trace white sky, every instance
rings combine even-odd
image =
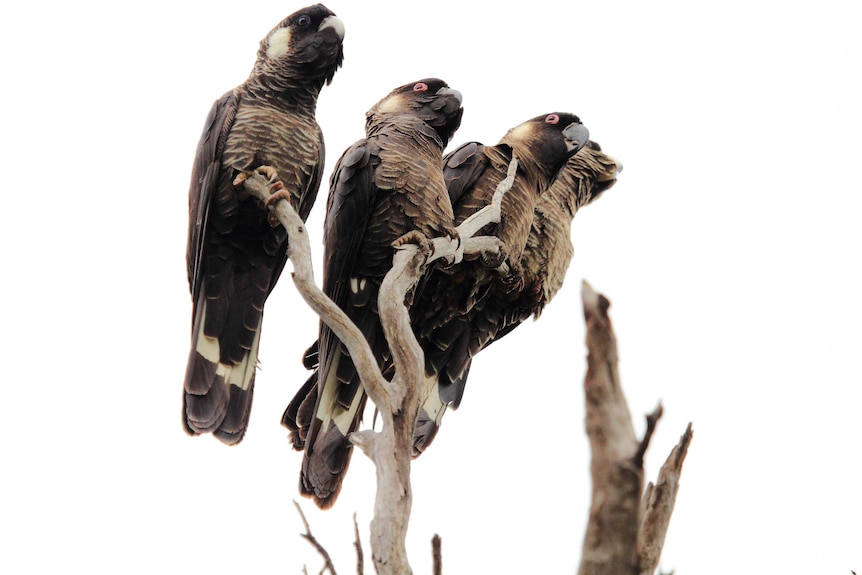
[[[436,75],[464,93],[465,117],[452,145],[472,139],[494,144],[508,128],[543,112],[578,113],[596,141],[626,165],[617,186],[575,218],[576,255],[566,285],[539,322],[527,324],[477,358],[461,410],[448,414],[434,446],[413,465],[414,508],[409,543],[416,575],[430,573],[430,536],[442,535],[445,573],[572,573],[577,568],[589,500],[589,454],[583,424],[584,335],[579,290],[582,277],[610,298],[620,348],[622,378],[640,434],[644,415],[661,400],[666,408],[646,461],[651,479],[690,420],[695,431],[661,565],[680,574],[862,572],[862,319],[860,157],[862,44],[855,2],[527,2],[517,9],[463,2],[387,3],[328,1],[346,25],[345,64],[321,96],[318,113],[329,151],[325,179],[341,150],[363,135],[364,111],[396,85]],[[49,3],[0,8],[3,85],[2,157],[4,182],[2,335],[6,351],[0,516],[0,571],[7,573],[87,572],[92,573],[296,573],[319,570],[319,558],[299,536],[302,526],[294,508],[300,455],[289,449],[279,415],[305,376],[298,358],[316,333],[316,321],[285,275],[267,305],[252,423],[243,445],[228,449],[210,437],[187,438],[180,426],[181,383],[188,351],[190,303],[185,275],[187,188],[194,149],[211,102],[248,76],[260,38],[279,20],[302,5],[294,2],[209,2],[204,10],[180,3]],[[342,574],[353,572],[352,513],[365,534],[372,514],[374,469],[358,451],[336,509],[323,513],[301,500],[315,533],[331,551]],[[319,238],[325,187],[308,223]]]

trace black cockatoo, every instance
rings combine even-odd
[[[184,385],[183,424],[190,434],[211,432],[228,445],[240,442],[247,427],[253,391],[264,304],[279,277],[287,258],[287,237],[284,228],[270,221],[266,206],[243,191],[242,180],[255,169],[270,177],[272,200],[287,199],[304,220],[310,212],[318,190],[324,163],[324,139],[315,118],[317,98],[323,86],[331,81],[343,58],[344,25],[329,9],[319,4],[301,9],[282,20],[261,42],[254,68],[246,81],[215,102],[207,118],[194,160],[189,197],[188,276],[193,304],[191,347]]]
[[[366,113],[366,137],[348,148],[340,158],[331,177],[324,232],[324,257],[323,290],[363,332],[381,368],[389,354],[377,311],[377,299],[382,279],[392,266],[393,244],[413,231],[430,238],[446,236],[456,238],[454,218],[442,170],[442,151],[460,124],[462,114],[461,95],[439,79],[430,78],[398,87]],[[356,430],[362,416],[366,395],[345,347],[322,321],[318,338],[320,363],[317,375],[308,380],[285,411],[282,423],[290,429],[294,447],[304,450],[300,484],[300,493],[313,498],[322,509],[332,506],[339,492],[353,449],[346,436]]]
[[[580,148],[588,143],[588,133],[575,115],[554,113],[534,118],[509,131],[499,144],[492,147],[470,142],[446,156],[444,171],[458,224],[489,202],[497,183],[504,177],[507,160],[514,155],[520,162],[514,186],[504,197],[500,225],[486,231],[502,239],[507,250],[509,269],[505,274],[496,274],[479,262],[465,262],[449,270],[434,270],[412,311],[414,329],[426,355],[426,398],[420,409],[414,439],[414,455],[418,456],[433,440],[446,407],[457,408],[462,396],[471,359],[496,333],[496,326],[489,326],[498,316],[507,317],[524,305],[521,300],[532,297],[528,292],[534,289],[535,275],[541,273],[534,252],[536,214],[545,203],[553,183],[585,151]]]

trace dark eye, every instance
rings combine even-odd
[[[297,20],[297,25],[301,27],[305,27],[309,25],[311,23],[311,19],[309,16],[305,15],[301,15]]]
[[[414,93],[415,92],[420,92],[427,91],[428,89],[428,85],[424,83],[420,82],[416,84],[415,84],[413,88]]]
[[[549,114],[545,119],[545,123],[552,124],[557,124],[559,121],[559,116],[556,114]]]

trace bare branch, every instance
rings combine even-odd
[[[307,230],[304,223],[286,200],[278,200],[270,209],[286,229],[289,239],[289,256],[294,269],[292,276],[295,284],[302,297],[317,315],[328,325],[347,348],[363,383],[368,386],[384,387],[389,384],[381,375],[367,341],[358,328],[353,324],[342,310],[330,300],[316,284],[314,280],[310,246]],[[244,182],[244,189],[264,203],[270,198],[269,181],[262,175],[253,171]]]
[[[357,556],[357,575],[363,575],[364,571],[364,556],[360,536],[357,520],[356,513],[354,513],[353,516],[354,525],[355,539],[354,545],[356,550]]]
[[[443,258],[453,261],[461,260],[465,241],[489,223],[499,222],[501,202],[504,194],[511,188],[518,162],[512,159],[508,176],[498,186],[492,203],[458,227],[460,242],[445,238],[430,239],[433,251],[430,257],[422,253],[417,245],[408,244],[400,247],[394,255],[392,268],[383,280],[378,299],[378,311],[395,368],[392,386],[398,392],[379,396],[369,387],[365,388],[380,412],[382,431],[351,435],[351,440],[373,459],[377,470],[377,493],[371,529],[373,560],[379,573],[405,574],[411,572],[406,555],[406,535],[412,501],[410,474],[414,425],[419,405],[419,394],[424,378],[424,355],[413,333],[407,308],[403,304],[406,293],[416,285],[430,262]],[[491,247],[499,249],[499,241]]]
[[[641,511],[641,521],[637,552],[641,575],[649,575],[653,574],[658,564],[678,491],[682,467],[689,446],[693,436],[692,424],[689,423],[686,430],[660,469],[657,486],[649,483],[643,497]]]
[[[316,539],[311,532],[309,525],[303,512],[299,504],[294,500],[293,502],[302,520],[305,529],[305,533],[301,534],[318,552],[324,560],[324,567],[320,572],[321,574],[328,570],[333,575],[337,575],[328,552]]]
[[[493,250],[492,255],[499,253],[500,242],[465,242],[486,225],[499,222],[502,197],[512,187],[518,162],[513,159],[509,167],[508,176],[497,186],[493,202],[458,227],[459,239],[444,238],[424,239],[414,233],[407,242],[416,241],[419,245],[406,243],[395,250],[392,268],[382,281],[378,301],[378,309],[383,330],[391,350],[396,373],[390,382],[380,372],[365,338],[340,309],[314,283],[309,243],[304,224],[287,201],[280,200],[270,208],[288,232],[294,282],[304,299],[348,349],[367,394],[376,405],[382,421],[382,431],[368,430],[351,434],[348,438],[374,461],[377,472],[377,492],[374,518],[371,523],[371,544],[373,561],[378,574],[408,574],[412,572],[406,557],[406,535],[412,501],[410,470],[413,431],[419,403],[419,395],[424,373],[424,356],[410,325],[408,312],[404,304],[406,294],[416,285],[430,262],[443,258],[456,263],[463,257],[465,244],[479,256],[484,249]],[[268,180],[257,172],[245,178],[245,189],[265,203],[270,196]]]
[[[513,185],[518,165],[517,159],[513,158],[508,167],[507,176],[498,185],[496,189],[490,205],[486,206],[469,217],[458,227],[459,232],[463,238],[473,237],[480,230],[489,223],[496,223],[500,221],[502,199],[505,193],[509,191]]]
[[[584,385],[586,398],[586,426],[591,448],[592,501],[579,571],[579,575],[633,575],[638,572],[635,551],[637,541],[639,504],[643,481],[643,471],[634,461],[638,446],[627,404],[621,390],[618,371],[616,341],[608,314],[610,302],[583,282],[582,295],[587,330],[588,364]]]
[[[584,541],[580,575],[628,574],[652,575],[658,564],[678,487],[679,475],[691,437],[691,425],[660,471],[658,488],[650,484],[642,497],[644,480],[643,459],[663,410],[660,404],[647,418],[647,427],[642,440],[638,441],[635,436],[628,407],[619,380],[616,342],[608,312],[610,302],[584,282],[582,294],[587,331],[588,367],[584,385],[586,398],[586,425],[592,453],[591,473],[593,488],[590,516]]]
[[[442,575],[442,542],[441,538],[437,533],[432,538],[432,555],[433,575]]]
[[[642,468],[643,466],[643,459],[655,429],[658,421],[663,413],[663,409],[660,403],[653,412],[646,417],[646,421],[647,427],[644,436],[639,445],[636,453],[634,459],[635,464]]]

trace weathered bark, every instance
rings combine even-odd
[[[677,495],[683,462],[693,435],[691,422],[660,469],[657,484],[649,483],[643,496],[641,508],[641,521],[638,542],[638,559],[641,575],[652,575],[657,568]]]
[[[690,424],[683,438],[662,468],[658,489],[652,487],[643,495],[644,476],[643,458],[662,410],[660,405],[647,418],[647,429],[642,440],[637,440],[619,378],[616,341],[608,313],[610,302],[584,282],[582,295],[587,332],[588,366],[584,384],[586,403],[586,427],[592,452],[591,475],[593,488],[589,520],[583,546],[579,575],[624,575],[651,574],[657,566],[678,487],[679,473],[692,435]]]
[[[436,533],[432,538],[432,571],[433,575],[442,575],[442,542],[441,537]]]

